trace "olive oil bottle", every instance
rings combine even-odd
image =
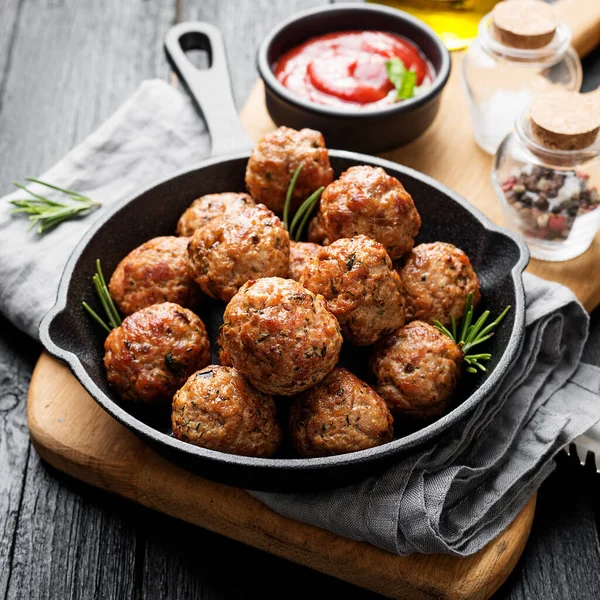
[[[466,48],[477,36],[478,25],[483,16],[490,12],[494,6],[500,0],[378,0],[378,3],[387,5],[407,12],[422,20],[435,30],[450,50],[456,50]]]

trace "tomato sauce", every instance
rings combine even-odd
[[[416,85],[430,84],[433,79],[433,69],[416,46],[397,35],[376,31],[348,31],[332,33],[313,38],[283,54],[274,65],[274,73],[278,80],[291,91],[316,103],[327,105],[339,105],[370,106],[396,102],[396,92],[388,77],[385,64],[391,57],[399,57],[406,69],[416,72]]]

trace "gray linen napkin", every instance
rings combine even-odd
[[[600,419],[600,368],[579,362],[588,331],[588,316],[568,288],[527,275],[525,279],[527,299],[527,330],[521,354],[493,396],[481,404],[470,418],[459,424],[432,447],[403,460],[384,473],[357,484],[321,493],[297,494],[251,493],[277,512],[358,540],[363,540],[395,553],[432,552],[466,555],[477,551],[506,527],[553,468],[553,455]],[[209,153],[204,128],[189,99],[162,81],[146,81],[116,114],[40,178],[70,188],[103,202],[102,208],[84,219],[68,222],[43,237],[28,231],[26,220],[10,216],[8,200],[23,196],[16,192],[0,200],[0,282],[0,310],[21,329],[35,338],[42,315],[53,305],[63,267],[76,242],[103,212],[154,181],[202,160]]]

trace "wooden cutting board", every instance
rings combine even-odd
[[[366,544],[345,539],[320,529],[279,516],[241,490],[208,481],[178,468],[159,456],[101,409],[72,376],[67,368],[46,354],[42,354],[33,375],[28,396],[28,422],[32,440],[41,457],[56,468],[91,485],[105,489],[149,507],[392,598],[403,600],[485,600],[506,580],[521,555],[530,531],[535,509],[535,495],[504,533],[475,555],[465,558],[436,555],[395,556]],[[459,77],[461,54],[453,55],[453,73],[444,94],[440,114],[431,128],[422,138],[385,156],[422,171],[438,179],[470,200],[493,219],[499,221],[499,211],[489,179],[491,159],[472,143],[466,104],[462,96]],[[530,270],[544,277],[561,281],[572,288],[589,310],[600,302],[600,279],[586,276],[593,271],[600,257],[600,239],[596,239],[592,249],[582,257],[566,263],[532,263]],[[600,0],[562,0],[560,10],[574,29],[574,45],[584,55],[600,41]],[[240,116],[251,137],[257,139],[274,127],[265,110],[262,87],[257,84]]]
[[[28,423],[34,446],[43,459],[58,469],[91,485],[105,489],[154,509],[392,598],[403,600],[485,600],[502,584],[514,567],[523,550],[530,531],[535,509],[535,497],[531,500],[514,521],[500,536],[475,555],[465,558],[436,555],[418,555],[399,557],[364,543],[355,542],[278,515],[242,490],[205,480],[173,465],[155,453],[132,433],[113,419],[99,407],[72,376],[68,368],[43,353],[33,373],[28,398]]]

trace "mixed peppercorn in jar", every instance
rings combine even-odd
[[[600,126],[600,104],[593,95],[555,90],[541,96],[516,120],[515,130],[505,138],[497,152],[492,173],[493,182],[504,209],[506,224],[525,237],[534,258],[552,261],[568,260],[581,254],[589,248],[600,226],[600,191],[600,143],[597,136]]]
[[[546,240],[559,240],[568,238],[577,217],[596,209],[600,203],[600,194],[597,188],[589,184],[589,174],[576,171],[560,171],[545,167],[529,165],[516,176],[512,175],[503,181],[501,187],[508,203],[518,213],[525,235]]]

